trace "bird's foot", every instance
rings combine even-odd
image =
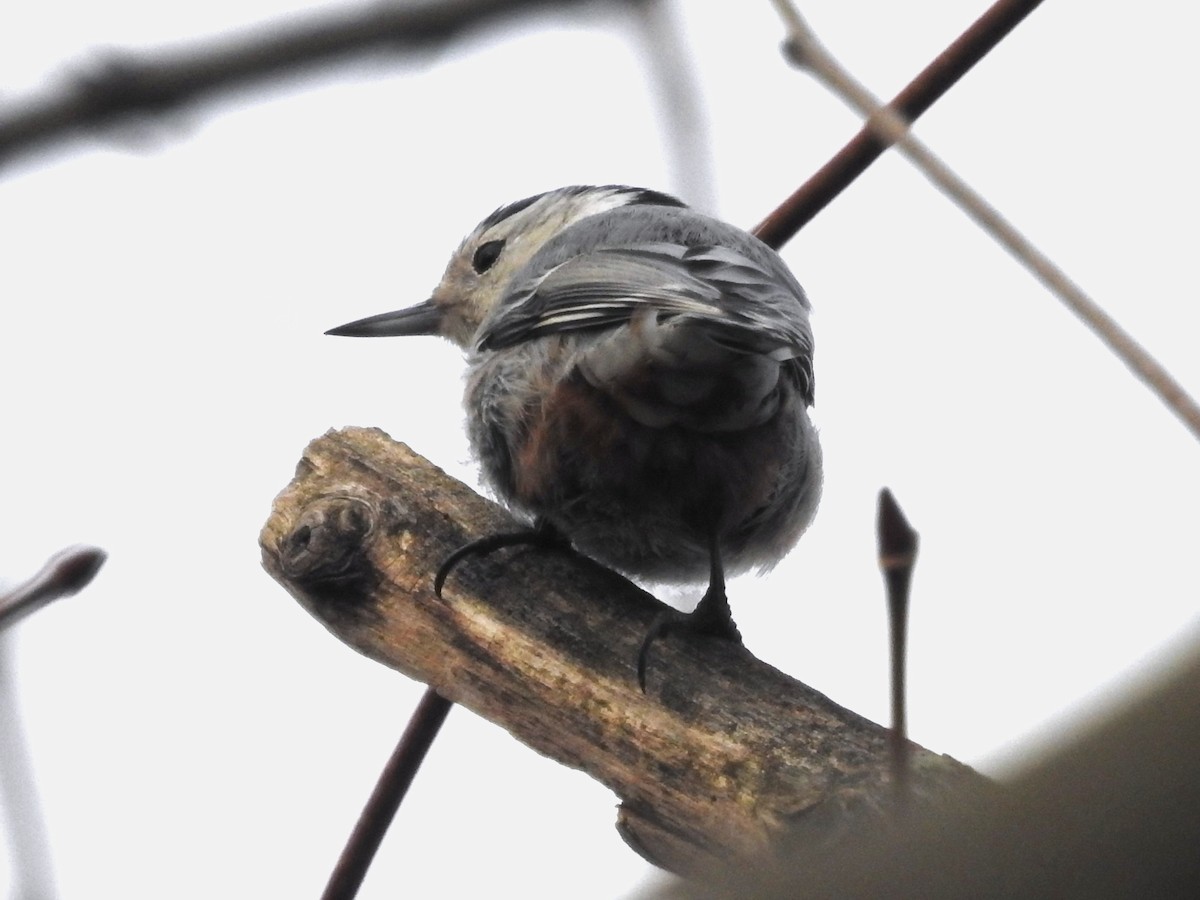
[[[637,680],[640,688],[644,694],[647,686],[645,679],[649,650],[654,641],[667,637],[672,631],[687,630],[702,635],[723,639],[738,645],[742,645],[742,637],[731,615],[723,586],[717,591],[711,586],[692,613],[684,613],[674,609],[662,610],[652,623],[640,646],[637,659]]]
[[[470,556],[483,556],[506,547],[523,545],[555,549],[570,549],[570,540],[545,519],[538,519],[532,526],[516,531],[497,534],[471,541],[451,553],[441,565],[435,575],[434,584],[435,595],[441,600],[443,586],[450,573],[461,561]]]

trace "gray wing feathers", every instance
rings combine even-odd
[[[601,248],[565,261],[533,280],[517,287],[505,300],[498,315],[484,329],[480,345],[495,349],[548,333],[601,327],[629,321],[639,310],[649,308],[666,317],[685,316],[718,332],[725,332],[730,340],[770,353],[790,349],[795,357],[812,351],[804,294],[747,259],[722,247],[690,248],[678,245],[655,244],[630,248]]]
[[[784,400],[784,378],[807,403],[812,403],[812,345],[807,298],[778,255],[745,233],[685,209],[627,207],[584,219],[545,246],[516,277],[498,309],[479,331],[478,349],[494,350],[553,334],[580,336],[580,371],[589,382],[607,392],[637,420],[655,426],[678,424],[710,431],[734,430],[767,420]]]
[[[602,249],[564,262],[539,279],[524,292],[513,296],[511,310],[492,326],[493,344],[538,333],[587,328],[627,321],[641,308],[651,308],[670,315],[688,314],[717,321],[723,318],[719,305],[720,293],[715,286],[689,274],[676,257],[659,250],[637,249]],[[665,251],[685,249],[667,247]]]
[[[628,323],[585,346],[578,355],[577,368],[586,381],[611,396],[634,420],[655,428],[677,425],[704,432],[737,431],[758,425],[773,417],[787,396],[781,385],[781,364],[768,355],[731,348],[715,339],[715,332],[681,316],[661,321],[653,308],[640,309]]]

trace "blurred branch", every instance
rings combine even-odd
[[[668,150],[667,156],[671,169],[671,190],[690,204],[710,214],[715,209],[713,163],[706,125],[706,117],[692,55],[683,40],[680,25],[670,8],[672,0],[632,0],[631,5],[635,15],[642,44],[642,56],[647,65]]]
[[[198,41],[175,50],[135,51],[106,51],[69,70],[57,87],[19,101],[0,104],[0,165],[53,144],[94,133],[135,117],[152,118],[205,98],[269,81],[298,76],[315,68],[370,55],[439,48],[467,30],[533,11],[559,11],[597,0],[445,0],[419,3],[372,0],[352,6],[294,15],[236,33]]]
[[[54,867],[48,830],[37,788],[32,762],[19,709],[15,673],[8,646],[11,642],[11,635],[0,633],[0,820],[4,824],[2,834],[7,834],[12,864],[10,895],[15,900],[48,900],[56,896]]]
[[[927,147],[909,132],[909,123],[889,107],[881,106],[879,100],[849,73],[821,43],[791,0],[773,0],[790,33],[785,47],[793,63],[811,72],[825,87],[869,120],[867,127],[888,144],[893,144],[940,190],[1023,265],[1072,312],[1188,427],[1192,434],[1200,440],[1200,406],[1171,374],[1069,277]]]
[[[61,551],[50,559],[36,575],[17,587],[0,595],[0,631],[58,598],[72,595],[80,591],[92,580],[107,558],[103,550],[91,547],[72,547]]]
[[[53,869],[47,831],[36,789],[32,766],[17,705],[16,689],[6,645],[6,628],[56,599],[77,593],[93,579],[107,557],[103,551],[89,547],[71,547],[53,556],[35,576],[16,588],[0,594],[0,805],[11,847],[12,873],[11,894],[14,898],[48,900],[55,895]]]
[[[986,12],[912,80],[889,104],[889,109],[903,121],[912,122],[924,112],[1018,25],[1042,0],[998,0]],[[755,228],[754,234],[777,250],[794,236],[800,229],[864,172],[893,142],[868,124],[827,163]]]
[[[888,731],[757,660],[742,647],[681,631],[662,643],[644,693],[637,686],[635,661],[643,636],[663,605],[615,573],[568,552],[526,551],[472,559],[455,570],[439,602],[430,576],[449,553],[471,539],[513,529],[513,518],[376,429],[347,428],[314,440],[305,451],[295,479],[278,497],[260,537],[264,567],[340,640],[500,725],[542,754],[584,771],[614,790],[622,800],[617,827],[642,856],[673,871],[694,871],[717,860],[786,854],[795,843],[831,845],[860,826],[888,822],[893,799]],[[992,784],[955,761],[912,744],[909,807],[938,806],[948,795],[967,790],[981,803],[991,799]]]

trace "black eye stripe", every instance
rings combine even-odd
[[[496,210],[481,222],[479,227],[484,230],[520,212],[539,200],[547,194],[541,193],[508,204]]]
[[[506,242],[502,239],[489,241],[479,246],[472,257],[472,266],[477,273],[482,274],[492,267],[500,256]]]

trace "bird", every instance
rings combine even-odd
[[[708,586],[691,614],[671,609],[660,613],[643,639],[636,662],[638,682],[644,692],[651,644],[680,627],[741,644],[726,593],[726,576],[751,570],[768,571],[794,546],[815,515],[822,484],[822,453],[809,411],[814,402],[813,342],[809,299],[779,254],[751,234],[693,209],[666,192],[623,185],[577,185],[546,191],[497,208],[464,237],[429,299],[410,307],[357,320],[327,331],[342,336],[440,335],[465,350],[467,369],[464,402],[469,440],[486,484],[503,503],[533,524],[527,529],[477,540],[448,558],[436,577],[436,592],[460,558],[517,543],[562,543],[627,575],[661,583],[704,583]]]

